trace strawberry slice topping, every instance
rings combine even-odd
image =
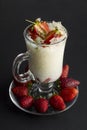
[[[28,34],[30,35],[33,40],[35,40],[37,37],[38,36],[36,30],[31,28],[28,29]]]
[[[54,37],[55,37],[56,32],[57,31],[53,30],[51,31],[50,31],[46,37],[46,40],[45,38],[44,43],[49,44],[50,44],[50,40]]]
[[[45,22],[47,21],[42,21],[44,22],[40,22],[39,25],[40,27],[46,34],[50,32],[50,29],[47,23]]]
[[[59,32],[58,28],[54,27],[54,29],[51,29],[49,25],[46,21],[41,21],[37,19],[36,18],[35,22],[33,22],[29,20],[26,20],[31,23],[32,23],[32,27],[28,29],[28,33],[34,41],[38,41],[36,39],[39,37],[40,38],[42,42],[40,43],[45,44],[50,44],[51,43],[51,39],[54,38],[60,38],[62,35],[60,31]]]

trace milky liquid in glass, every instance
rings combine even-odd
[[[65,38],[59,42],[51,45],[43,46],[42,46],[32,43],[32,41],[31,41],[26,38],[25,39],[26,44],[27,48],[28,52],[29,50],[30,55],[29,64],[29,68],[33,74],[35,78],[39,80],[40,82],[44,82],[45,80],[50,79],[49,82],[53,82],[57,80],[60,76],[62,72],[63,60],[65,46],[67,37]]]

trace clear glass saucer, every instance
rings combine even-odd
[[[34,107],[27,109],[22,108],[17,100],[15,96],[11,90],[14,86],[14,85],[13,81],[12,81],[9,87],[9,94],[10,98],[14,105],[20,109],[21,110],[27,113],[35,115],[44,115],[42,116],[47,115],[52,115],[59,114],[67,110],[73,106],[77,100],[78,96],[78,95],[70,102],[66,103],[66,109],[60,111],[56,110],[54,110],[50,105],[48,111],[45,113],[40,113],[36,111]],[[78,87],[77,88],[79,91]]]

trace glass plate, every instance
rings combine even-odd
[[[11,90],[14,86],[14,85],[13,81],[12,81],[9,87],[9,95],[11,100],[14,104],[16,107],[17,107],[21,110],[27,113],[35,115],[53,115],[61,113],[67,110],[72,107],[75,103],[77,101],[78,95],[70,102],[66,103],[66,109],[60,111],[56,110],[53,109],[53,108],[49,106],[49,108],[47,112],[45,113],[40,113],[35,110],[34,107],[27,109],[22,108],[17,100],[15,96]],[[78,87],[77,88],[78,90]]]

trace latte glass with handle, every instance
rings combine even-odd
[[[44,94],[47,95],[52,92],[55,91],[54,88],[54,82],[60,78],[62,71],[63,63],[64,53],[67,37],[67,31],[64,27],[64,30],[66,35],[59,41],[53,44],[38,44],[34,42],[28,34],[28,29],[33,25],[30,25],[26,27],[23,34],[24,36],[25,41],[27,49],[28,50],[24,53],[19,54],[14,60],[13,65],[12,71],[13,73],[14,78],[19,82],[24,83],[30,80],[34,80],[35,82],[32,87],[32,93],[36,94],[36,95],[40,94]],[[28,60],[28,64],[29,68],[28,71],[22,74],[19,73],[20,67],[24,61]]]

